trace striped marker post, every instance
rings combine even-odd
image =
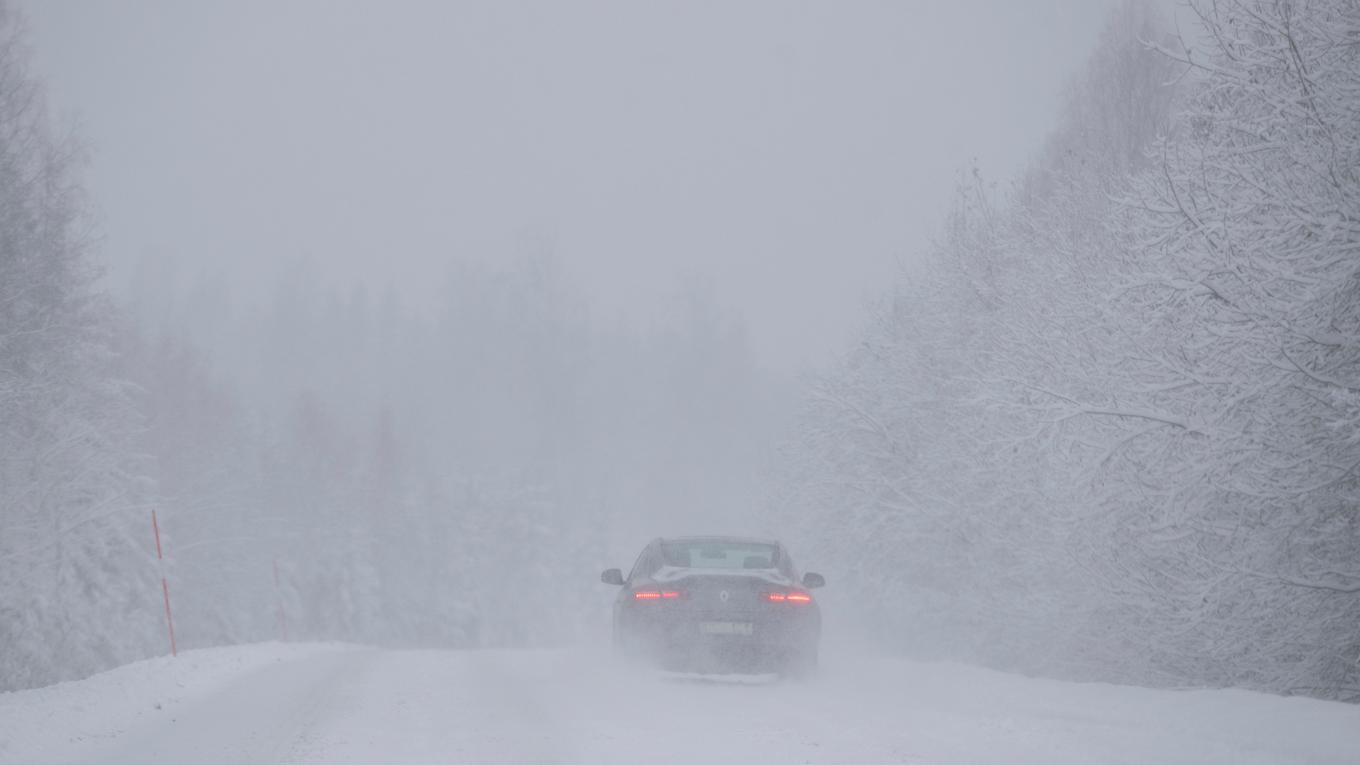
[[[165,572],[159,529],[156,512],[153,508],[152,513],[153,530],[155,538],[158,561],[158,566],[161,575],[164,605],[168,628],[172,656],[177,656],[177,652],[168,584]]]

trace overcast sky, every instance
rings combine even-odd
[[[102,250],[116,286],[146,254],[175,260],[182,274],[213,273],[243,285],[269,281],[280,259],[308,255],[339,285],[392,286],[415,301],[427,301],[455,258],[494,263],[532,250],[552,252],[603,318],[645,323],[661,311],[681,278],[711,282],[721,304],[743,317],[761,362],[783,372],[824,363],[840,350],[862,320],[862,304],[938,231],[957,172],[976,158],[987,175],[1003,180],[1023,167],[1055,121],[1061,90],[1093,46],[1110,3],[1104,0],[959,0],[923,2],[484,2],[92,2],[33,0],[27,3],[36,62],[58,119],[77,122],[94,155],[86,177],[101,218]]]

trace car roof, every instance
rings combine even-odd
[[[696,535],[694,536],[687,536],[659,538],[655,541],[662,543],[685,542],[730,542],[764,544],[783,547],[777,540],[765,538],[742,536],[720,535]]]

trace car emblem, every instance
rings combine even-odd
[[[719,595],[721,601],[726,602],[729,600],[730,596],[729,592],[725,590],[722,590]]]

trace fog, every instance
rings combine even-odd
[[[827,709],[867,684],[885,701],[917,676],[943,697],[956,676],[1022,696],[1043,686],[935,661],[1050,679],[1164,688],[1236,688],[1349,702],[1360,700],[1360,341],[1360,78],[1354,2],[963,0],[947,3],[99,2],[0,0],[0,692],[92,677],[90,692],[161,694],[170,682],[139,680],[128,662],[189,650],[204,663],[133,665],[195,683],[277,660],[299,681],[271,680],[276,703],[307,696],[338,666],[354,698],[421,695],[430,671],[493,698],[495,708],[568,708],[576,681],[606,667],[633,596],[682,605],[722,575],[721,600],[806,605],[825,640]],[[649,540],[693,533],[780,539],[669,560]],[[764,657],[804,682],[818,666],[816,637]],[[702,623],[690,636],[755,637],[768,626],[756,617]],[[723,710],[744,705],[702,685],[676,694]],[[603,693],[563,719],[615,715]],[[1080,709],[1082,693],[1053,684],[1054,709]],[[396,668],[402,687],[361,680],[373,665]],[[343,712],[307,706],[314,719],[368,718],[361,704]],[[655,693],[651,680],[610,675],[614,688]],[[194,687],[229,717],[232,697]],[[935,753],[971,759],[945,735]],[[1136,709],[1167,708],[1134,693]],[[716,560],[743,571],[703,573]],[[983,714],[1006,716],[1009,695]]]
[[[121,285],[143,259],[168,261],[184,282],[204,274],[236,284],[242,301],[277,274],[279,261],[306,256],[336,288],[393,286],[412,305],[432,304],[453,261],[503,264],[532,251],[550,253],[602,321],[664,322],[678,284],[697,279],[711,284],[716,300],[746,326],[756,360],[781,375],[824,364],[840,353],[862,321],[863,305],[938,233],[956,175],[975,162],[997,181],[1016,175],[1054,124],[1062,86],[1091,49],[1109,3],[1052,0],[1024,4],[971,1],[922,4],[699,3],[640,7],[632,3],[399,3],[378,12],[369,4],[244,2],[226,4],[41,2],[29,7],[34,51],[56,114],[75,120],[93,152],[86,184],[100,211],[101,255]]]
[[[790,426],[805,376],[836,362],[865,320],[865,308],[939,232],[950,189],[975,165],[1003,180],[1023,166],[1053,122],[1063,82],[1094,43],[1104,4],[1057,2],[1021,10],[1003,2],[911,7],[760,4],[679,6],[408,3],[381,12],[361,4],[268,2],[222,5],[37,3],[27,7],[35,59],[59,125],[74,125],[89,154],[83,177],[103,281],[134,325],[126,373],[146,389],[151,429],[143,438],[170,530],[195,550],[203,588],[222,589],[221,567],[243,529],[283,522],[266,546],[288,574],[304,579],[328,565],[285,550],[333,522],[320,505],[345,505],[363,516],[395,502],[458,538],[472,526],[412,493],[449,494],[468,481],[551,504],[549,529],[626,566],[644,541],[664,532],[776,532],[760,511],[775,443]],[[288,491],[244,474],[239,460],[270,453]],[[240,518],[176,523],[176,510],[227,504]],[[346,475],[343,490],[327,471],[376,471],[374,452],[389,477]],[[400,499],[373,500],[376,480]],[[370,617],[337,616],[345,631]],[[327,595],[352,602],[344,584]],[[380,557],[407,555],[377,543]]]

